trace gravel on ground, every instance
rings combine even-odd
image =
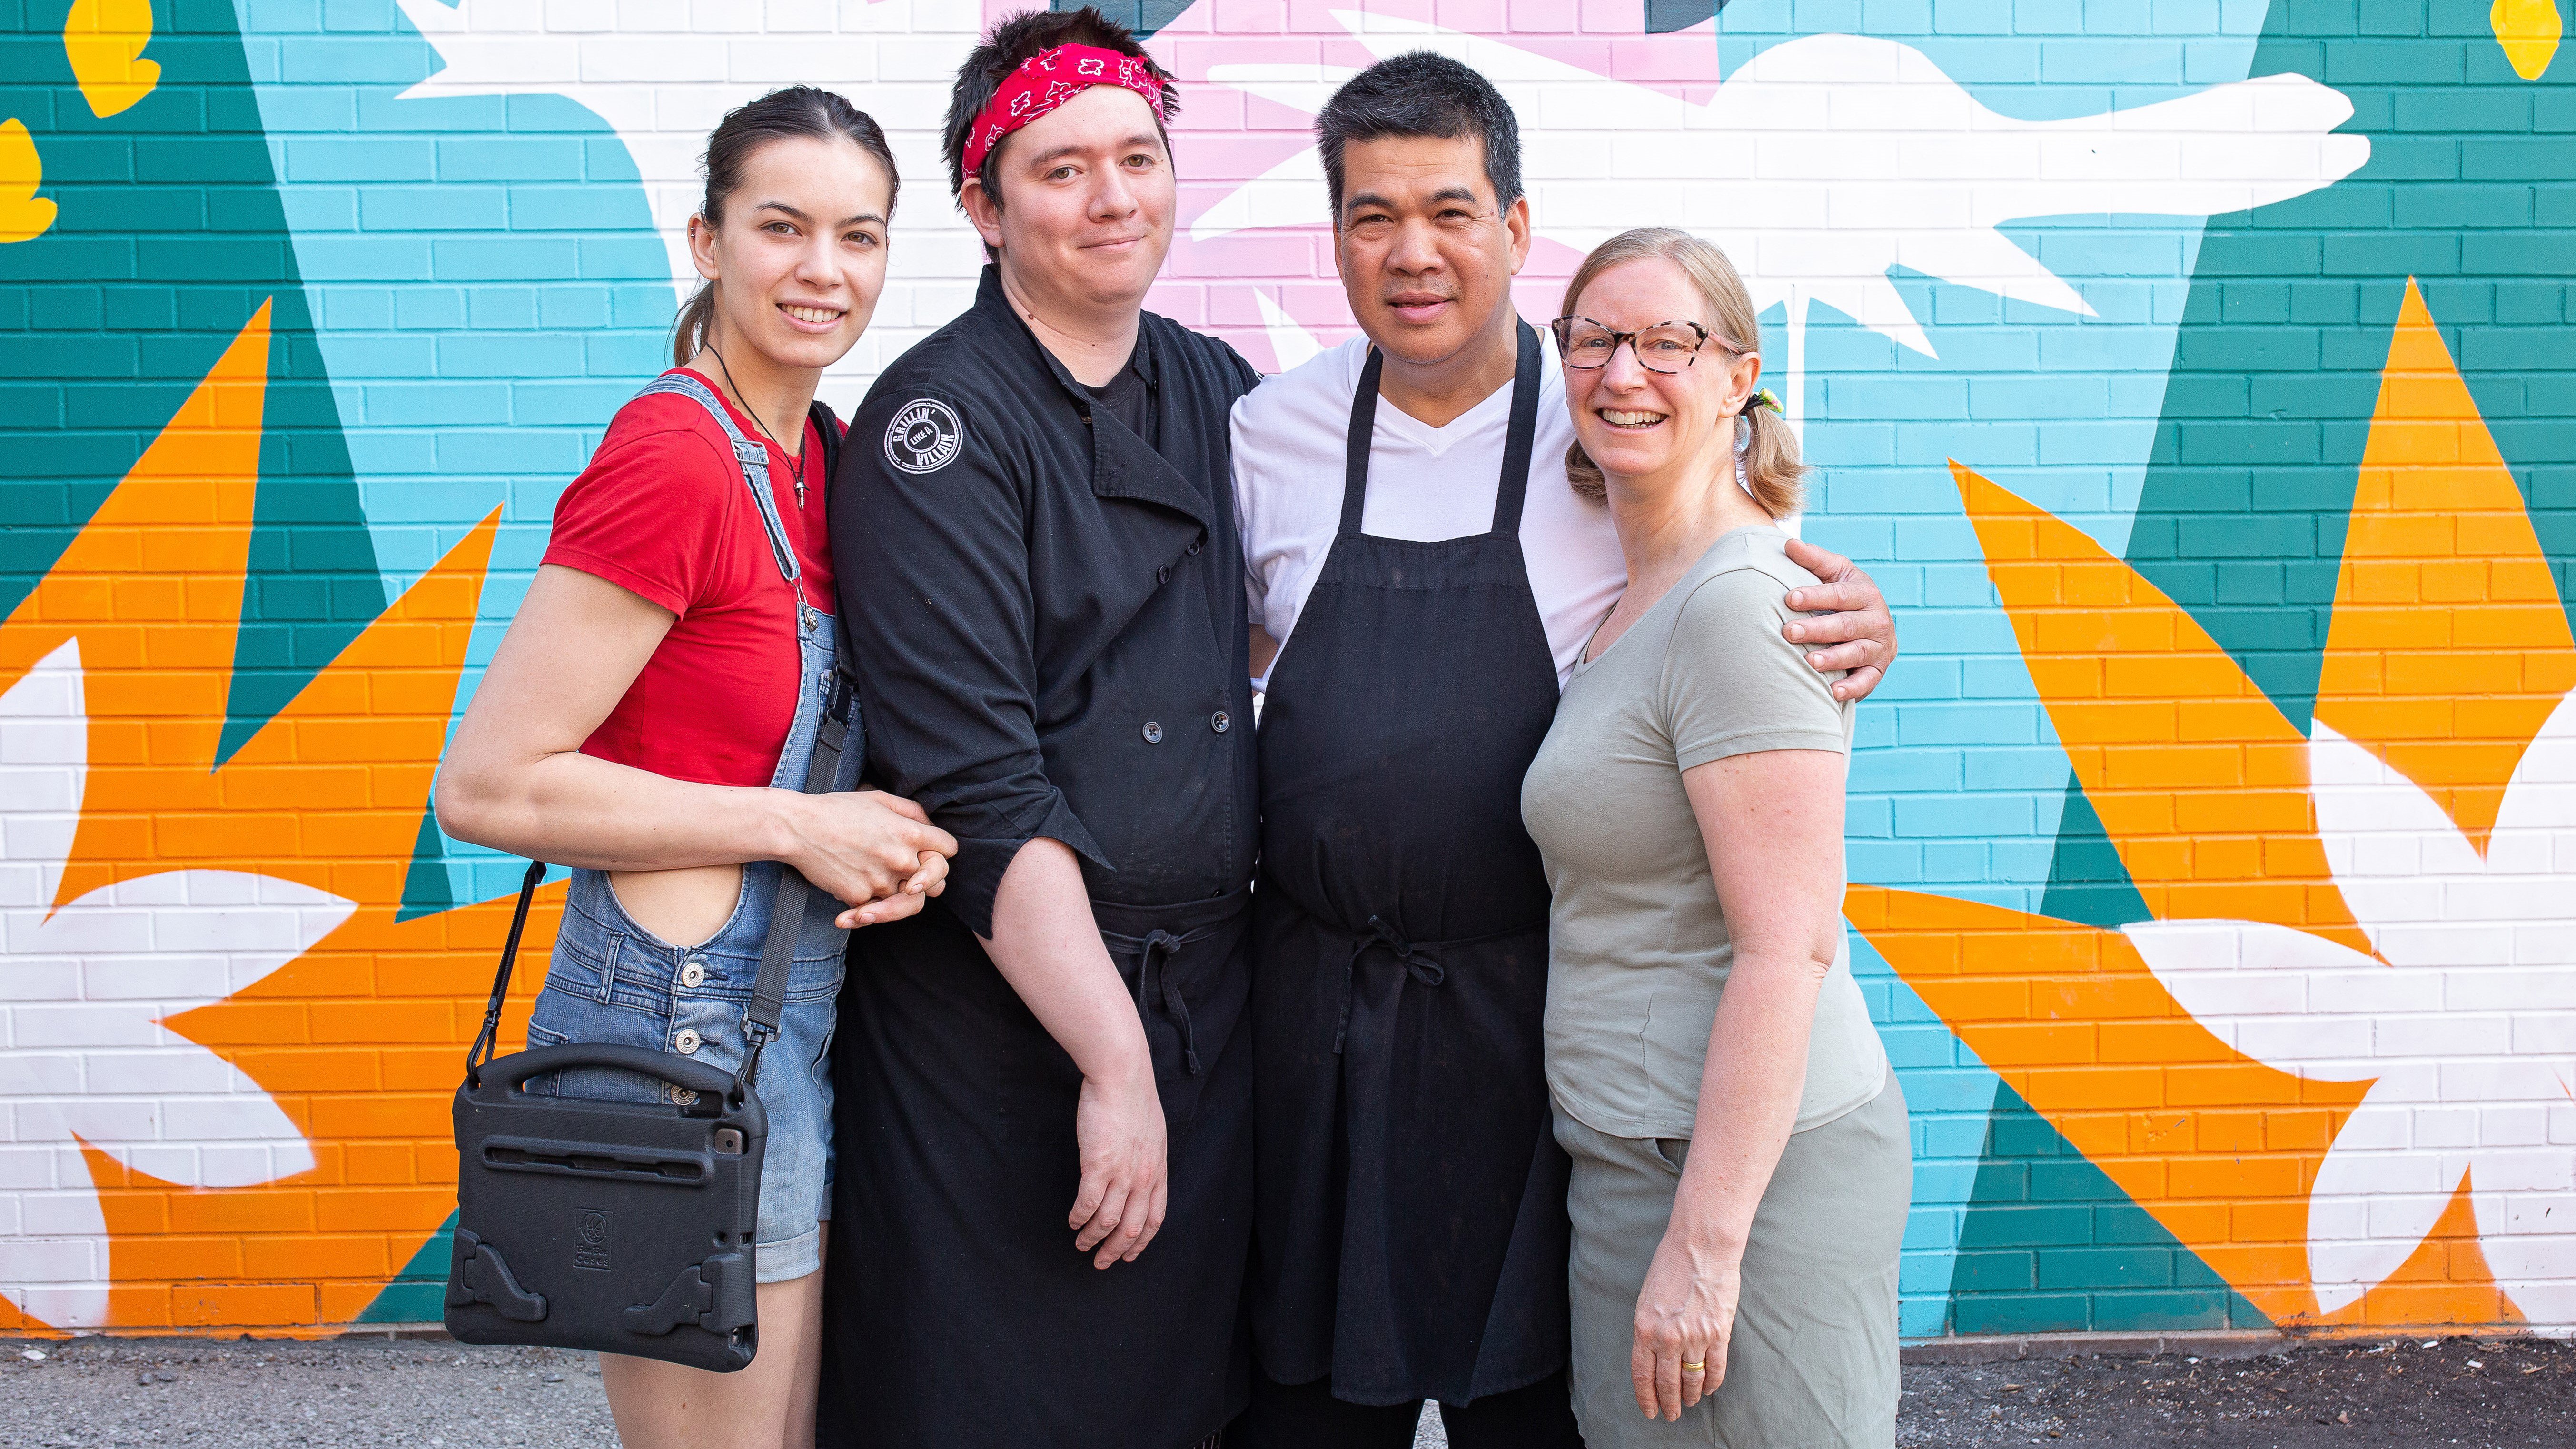
[[[2576,1444],[2576,1343],[2495,1337],[2308,1342],[2254,1358],[2085,1356],[1907,1367],[1898,1449],[1991,1449],[2030,1445],[2091,1449],[2386,1449],[2457,1445],[2472,1449],[2563,1449]],[[436,1340],[350,1336],[324,1342],[86,1338],[63,1341],[0,1341],[0,1449],[94,1449],[172,1445],[195,1449],[265,1449],[296,1444],[415,1449],[614,1449],[616,1438],[592,1355],[552,1350],[473,1348]],[[1416,1449],[1443,1446],[1435,1415],[1427,1416]]]

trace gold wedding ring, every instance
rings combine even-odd
[[[1705,1361],[1701,1362],[1683,1362],[1680,1366],[1683,1372],[1704,1373],[1706,1369]]]

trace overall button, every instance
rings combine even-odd
[[[694,1090],[674,1085],[669,1088],[670,1099],[673,1104],[683,1107],[694,1106],[699,1099],[699,1094]]]
[[[1148,721],[1143,725],[1141,733],[1144,739],[1150,744],[1158,744],[1162,741],[1164,733],[1163,728],[1158,722]]]
[[[701,986],[705,978],[705,972],[702,964],[694,959],[683,966],[679,979],[685,987],[694,988]]]
[[[701,1042],[700,1034],[694,1028],[684,1028],[675,1035],[674,1047],[682,1055],[692,1055],[699,1049]]]
[[[1230,728],[1231,721],[1228,713],[1224,711],[1217,711],[1211,718],[1211,725],[1214,732],[1221,734],[1227,732]]]

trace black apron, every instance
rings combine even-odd
[[[1560,693],[1519,541],[1543,364],[1536,332],[1522,323],[1505,461],[1490,532],[1436,543],[1368,537],[1361,527],[1382,358],[1371,352],[1352,405],[1340,530],[1271,677],[1258,737],[1263,825],[1260,885],[1255,893],[1253,1016],[1259,1197],[1253,1316],[1260,1363],[1273,1380],[1294,1385],[1329,1375],[1335,1396],[1359,1404],[1471,1400],[1542,1379],[1568,1362],[1566,1158],[1552,1140],[1542,1057],[1549,893],[1538,852],[1519,818],[1520,781],[1547,733]]]

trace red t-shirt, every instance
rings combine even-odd
[[[675,623],[617,705],[585,743],[582,752],[672,778],[727,785],[768,786],[792,721],[800,680],[795,588],[781,575],[762,519],[723,430],[697,401],[665,393],[634,399],[618,411],[587,468],[561,494],[544,560],[608,580],[674,613]],[[769,482],[781,523],[799,561],[804,599],[824,612],[836,612],[820,440],[809,421],[798,460],[791,460],[710,384],[745,438],[762,441],[770,455]],[[800,509],[795,484],[801,464],[807,495]]]

